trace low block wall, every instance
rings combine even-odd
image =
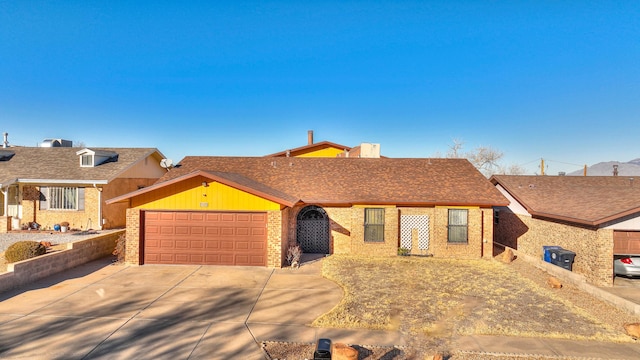
[[[28,284],[35,281],[91,261],[105,257],[110,256],[115,248],[115,242],[119,236],[125,234],[124,230],[101,235],[99,234],[91,238],[73,243],[69,243],[67,249],[52,253],[47,254],[30,259],[14,263],[8,264],[8,268],[6,273],[0,274],[0,292]]]

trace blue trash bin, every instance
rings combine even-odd
[[[543,260],[546,262],[551,263],[551,255],[549,250],[555,250],[562,249],[562,247],[558,246],[543,246]]]

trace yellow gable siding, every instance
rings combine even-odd
[[[280,210],[280,204],[217,182],[209,182],[207,187],[202,187],[203,178],[197,177],[163,187],[157,190],[134,197],[131,201],[134,208],[162,210],[220,210],[253,211]]]
[[[330,148],[326,148],[308,152],[301,154],[295,156],[297,157],[336,157],[336,156],[344,151],[344,149],[340,149],[333,147],[328,147]]]

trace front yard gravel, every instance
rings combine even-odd
[[[28,240],[41,242],[42,241],[49,242],[54,245],[75,242],[87,239],[91,237],[95,237],[98,234],[104,234],[113,231],[119,231],[117,230],[102,230],[100,231],[74,231],[62,233],[63,232],[49,231],[23,231],[0,234],[0,253],[5,251],[10,245],[16,242]]]

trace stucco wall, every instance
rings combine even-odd
[[[114,180],[110,183],[102,188],[102,218],[106,221],[103,225],[103,229],[125,228],[126,224],[126,210],[128,207],[128,202],[123,202],[106,205],[105,201],[120,195],[137,190],[142,187],[146,187],[151,185],[158,179],[152,178],[120,178]],[[94,221],[94,228],[98,226]]]
[[[494,225],[495,241],[513,248],[530,256],[542,258],[543,254],[543,246],[558,246],[576,253],[572,271],[584,275],[587,281],[593,284],[601,286],[611,286],[613,282],[613,229],[591,229],[538,219],[529,216],[515,214],[503,208],[500,212],[498,224]]]

